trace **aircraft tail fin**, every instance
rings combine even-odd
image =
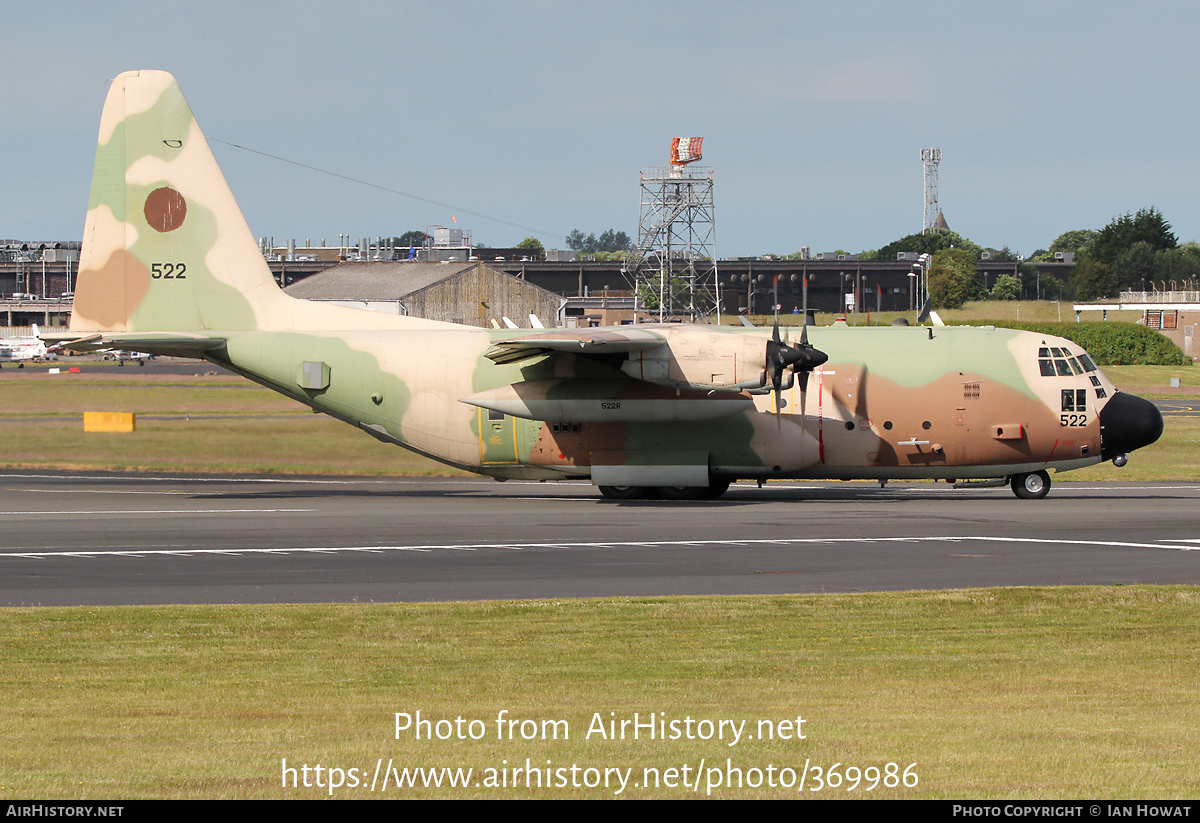
[[[112,83],[103,111],[70,330],[74,333],[231,330],[263,328],[278,323],[292,301],[279,289],[174,77],[162,71],[137,71],[120,74]]]

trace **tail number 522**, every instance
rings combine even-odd
[[[153,279],[186,279],[186,265],[183,263],[154,263],[151,267],[151,275]]]
[[[1086,426],[1088,422],[1086,414],[1065,413],[1060,415],[1060,422],[1062,427],[1079,427]]]

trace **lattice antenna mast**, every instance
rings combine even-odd
[[[934,229],[940,212],[938,197],[938,168],[942,155],[941,148],[921,149],[921,159],[924,171],[924,211],[922,235]]]
[[[659,321],[685,317],[693,323],[719,311],[719,286],[716,267],[712,169],[690,165],[700,160],[703,138],[683,138],[672,139],[670,166],[644,168],[641,177],[641,200],[637,248],[626,264],[626,275],[637,292],[639,307],[657,313]]]

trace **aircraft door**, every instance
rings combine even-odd
[[[532,421],[477,407],[477,428],[479,439],[481,465],[512,464],[522,463],[522,454],[527,455],[531,443],[542,424],[538,421]]]

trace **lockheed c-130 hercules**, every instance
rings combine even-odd
[[[606,497],[716,498],[737,478],[1007,480],[1020,498],[1042,498],[1049,489],[1049,470],[1064,471],[1110,460],[1122,465],[1128,452],[1156,441],[1163,421],[1153,403],[1116,390],[1086,353],[1068,339],[987,327],[806,327],[794,343],[774,330],[696,325],[644,325],[589,329],[492,330],[295,299],[279,289],[175,80],[163,71],[120,74],[113,82],[103,110],[70,333],[57,338],[66,347],[82,350],[106,348],[203,358],[393,443],[456,467],[502,479],[590,479]]]

